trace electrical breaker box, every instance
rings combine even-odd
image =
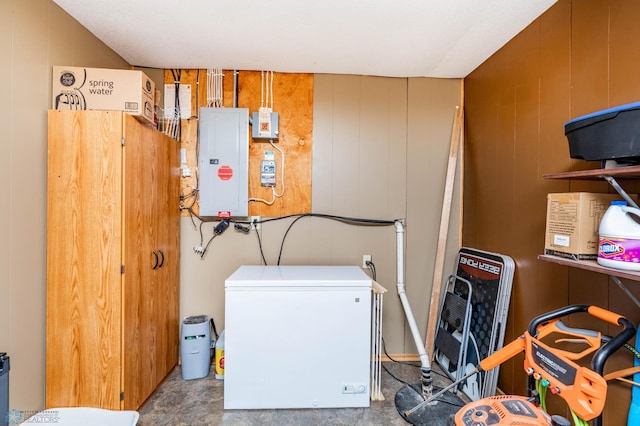
[[[199,204],[201,216],[227,217],[248,215],[248,155],[249,133],[249,110],[245,108],[200,108],[200,138],[199,167],[200,173]]]

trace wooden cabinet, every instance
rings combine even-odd
[[[124,113],[112,111],[49,111],[47,255],[46,407],[86,406],[110,409],[138,409],[177,363],[179,350],[179,143]]]

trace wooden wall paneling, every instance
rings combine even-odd
[[[593,0],[572,1],[572,12],[571,27],[572,31],[571,60],[572,73],[571,78],[571,119],[608,107],[609,65],[608,55],[609,49],[609,1]]]
[[[479,176],[483,175],[482,170],[487,164],[481,160],[488,156],[489,143],[494,139],[497,122],[496,113],[497,95],[491,84],[491,80],[487,76],[491,73],[492,62],[488,61],[483,69],[475,72],[465,79],[465,107],[470,100],[472,107],[476,99],[484,99],[485,108],[479,109],[472,108],[470,114],[465,114],[465,153],[464,162],[465,176],[464,185],[465,189],[464,194],[463,227],[462,246],[469,245],[474,241],[479,241],[480,226],[475,219],[476,212],[480,210],[481,198],[479,193],[482,186]]]
[[[335,87],[335,81],[340,76],[323,74],[314,77],[314,88],[313,109],[314,113],[313,128],[314,143],[313,150],[313,162],[322,166],[313,168],[312,173],[313,186],[312,191],[312,204],[314,212],[332,212],[333,187],[332,183],[333,157],[334,144],[333,139],[334,97]],[[327,229],[316,226],[310,226],[310,238],[314,243],[314,252],[318,259],[326,261],[331,258],[332,245],[331,233]]]
[[[598,163],[570,159],[563,127],[565,122],[580,115],[635,100],[640,89],[635,76],[638,65],[637,52],[640,44],[634,19],[639,4],[631,1],[587,1],[561,0],[522,33],[465,78],[466,134],[464,244],[492,249],[497,242],[486,228],[493,229],[490,215],[500,207],[483,202],[483,194],[498,187],[490,168],[495,167],[497,154],[493,152],[492,140],[508,141],[507,132],[515,133],[515,158],[520,161],[537,153],[530,143],[537,143],[538,174],[532,164],[524,164],[514,177],[518,187],[525,188],[530,199],[520,198],[520,193],[513,196],[513,204],[528,211],[525,221],[517,215],[504,216],[504,228],[522,223],[531,230],[516,230],[514,240],[510,242],[507,236],[498,237],[498,242],[516,254],[515,299],[510,307],[508,332],[515,332],[530,320],[531,310],[540,313],[572,303],[596,304],[628,316],[633,323],[639,320],[638,310],[607,276],[540,262],[533,247],[541,244],[541,236],[532,236],[536,232],[543,233],[544,217],[537,218],[546,208],[546,193],[572,191],[613,192],[607,182],[570,181],[562,182],[542,180],[542,174],[563,171],[596,168]],[[611,384],[603,424],[623,424],[626,420],[631,389],[616,383]],[[522,361],[516,358],[512,366],[502,365],[500,386],[507,392],[521,393]],[[573,326],[599,329],[610,334],[617,332],[616,328],[584,316],[567,320]],[[607,370],[631,365],[631,356],[622,350],[608,363]],[[501,121],[510,108],[505,105],[511,91],[515,94],[515,121],[510,125]],[[517,79],[527,76],[539,79],[539,85],[525,84]],[[523,132],[537,136],[537,142],[521,137]],[[535,69],[536,57],[540,57],[538,74],[526,74]],[[553,409],[563,410],[561,401],[550,403]],[[523,35],[531,39],[530,45],[522,45]],[[635,293],[639,293],[634,283],[629,283]],[[529,273],[534,264],[538,273]],[[539,95],[539,106],[533,101]]]
[[[459,80],[416,79],[409,79],[408,90],[406,173],[407,196],[406,201],[406,272],[407,296],[410,301],[425,301],[424,307],[419,308],[412,303],[416,324],[423,324],[420,330],[425,344],[434,330],[428,317],[433,316],[434,312],[429,306],[430,300],[438,310],[438,300],[432,300],[435,271],[438,266],[442,266],[442,276],[446,278],[452,272],[455,258],[459,249],[457,230],[458,202],[452,197],[450,220],[445,244],[438,245],[447,181],[447,177],[452,142],[459,143],[454,139],[456,106],[461,107],[461,88]],[[415,343],[405,322],[404,348],[407,353],[415,352]],[[460,175],[456,172],[453,176],[454,192],[460,182]],[[462,162],[458,145],[457,165]],[[437,257],[444,253],[444,259]],[[436,264],[442,260],[443,265]],[[443,285],[443,280],[437,284]]]
[[[332,75],[317,75],[314,80],[314,102],[313,107],[314,115],[313,132],[314,138],[313,161],[324,166],[318,167],[312,169],[313,193],[313,197],[312,204],[315,211],[330,211],[332,187],[329,177],[331,176],[333,152],[333,123],[332,125],[334,103],[333,96],[336,76]]]
[[[332,149],[331,168],[327,178],[331,180],[332,187],[341,187],[343,191],[330,193],[331,204],[330,208],[334,211],[342,210],[345,215],[356,215],[357,202],[354,198],[357,194],[357,183],[355,177],[359,175],[360,113],[361,79],[356,76],[338,76],[334,82],[334,104],[332,122],[332,133],[331,137]]]
[[[358,159],[361,164],[385,164],[391,150],[390,141],[389,117],[391,113],[389,109],[389,98],[391,94],[391,79],[371,77],[363,77],[361,85],[360,116],[361,123],[370,123],[366,126],[360,126]],[[358,168],[357,175],[353,176],[355,181],[358,185],[359,209],[357,213],[359,217],[366,217],[369,212],[377,208],[379,203],[383,201],[379,197],[380,193],[389,194],[389,170],[385,168],[363,166]]]
[[[536,178],[542,182],[544,193],[568,192],[570,182],[566,180],[546,180],[542,178],[543,174],[569,170],[572,164],[569,154],[569,147],[567,139],[564,134],[564,124],[571,115],[570,95],[571,91],[571,27],[565,24],[571,19],[571,2],[560,2],[540,18],[540,115],[539,122],[540,132],[539,141],[540,147],[537,161],[539,165],[541,175]]]
[[[279,114],[279,139],[275,144],[285,152],[285,194],[271,205],[259,202],[249,202],[249,215],[272,216],[311,212],[312,125],[313,115],[313,74],[275,73],[273,81],[273,110]],[[278,193],[282,192],[281,172],[282,158],[279,151],[266,142],[254,142],[250,136],[249,155],[249,198],[259,198],[269,201],[273,198],[271,189],[260,185],[260,163],[266,151],[274,151],[277,166],[278,182],[276,189]],[[262,93],[261,71],[235,71],[237,75],[237,107],[248,108],[250,113],[257,112],[261,105]],[[182,179],[182,194],[188,194],[196,184],[196,180],[197,120],[183,120],[182,147],[187,150],[188,163],[193,177]],[[207,106],[206,90],[207,70],[200,70],[198,85],[198,70],[181,70],[181,84],[192,84],[192,117],[197,115],[197,102],[200,107]],[[223,70],[223,107],[233,107],[233,84],[234,70]],[[165,70],[165,84],[173,83],[173,76],[170,70]],[[189,215],[184,210],[182,215]],[[196,102],[196,91],[199,97]]]
[[[359,215],[358,207],[360,202],[358,190],[358,178],[360,174],[360,169],[363,165],[360,156],[360,146],[363,142],[360,137],[360,133],[362,124],[361,115],[368,106],[361,104],[363,78],[358,76],[345,76],[336,76],[334,83],[334,104],[332,122],[332,133],[331,137],[332,149],[331,167],[327,170],[326,178],[330,180],[332,188],[340,187],[342,191],[332,191],[329,195],[331,200],[330,211],[338,212],[342,215],[355,217]],[[332,259],[348,258],[349,254],[357,250],[357,228],[336,223],[331,226],[332,241],[338,241],[346,237],[345,244],[333,245],[331,253]],[[314,162],[318,168],[324,166]]]
[[[640,27],[637,23],[640,12],[640,2],[626,0],[628,1],[610,1],[610,14],[609,53],[609,93],[610,107],[640,101],[640,85],[629,85],[629,81],[636,81],[640,72],[640,44],[631,41],[640,40]]]
[[[504,227],[513,232],[504,236],[510,239],[504,250],[515,259],[535,258],[544,246],[544,220],[547,206],[539,201],[545,199],[545,194],[538,185],[541,179],[539,162],[540,140],[539,129],[540,109],[540,59],[539,55],[530,53],[539,43],[539,33],[540,23],[538,19],[529,26],[530,30],[520,33],[515,39],[511,49],[517,52],[518,59],[511,65],[517,77],[515,88],[514,135],[513,141],[514,157],[513,182],[513,197],[509,200],[512,215],[509,220],[514,227]],[[538,277],[537,262],[516,261],[511,308],[519,314],[513,316],[508,324],[511,341],[518,337],[527,327],[530,320],[538,314],[541,301],[554,296],[543,293],[543,288],[536,288]],[[526,391],[526,382],[520,357],[510,361],[514,371],[512,387],[519,395]]]
[[[631,398],[632,385],[616,380],[608,381],[607,408],[608,412],[603,424],[616,424],[614,419],[607,422],[612,413],[627,413],[629,409]],[[638,320],[640,316],[640,312],[638,306],[615,284],[610,280],[608,284],[609,298],[609,305],[608,309],[625,316],[638,326]],[[606,363],[606,372],[632,367],[633,363],[633,356],[631,352],[623,349],[615,353]],[[638,299],[640,299],[640,287],[637,281],[621,280],[630,292]],[[607,331],[609,335],[614,335],[620,332],[620,327],[609,325]],[[629,343],[633,344],[633,340]]]

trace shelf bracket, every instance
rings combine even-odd
[[[627,202],[630,206],[637,208],[639,208],[638,205],[628,194],[617,182],[612,176],[603,176],[609,183]]]
[[[618,277],[609,274],[609,278],[628,296],[630,300],[634,302],[637,307],[640,308],[640,302],[622,282]]]

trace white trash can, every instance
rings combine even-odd
[[[211,346],[210,317],[205,315],[198,315],[184,318],[181,331],[181,362],[182,376],[184,380],[188,380],[202,378],[206,377],[209,373],[211,362]]]

